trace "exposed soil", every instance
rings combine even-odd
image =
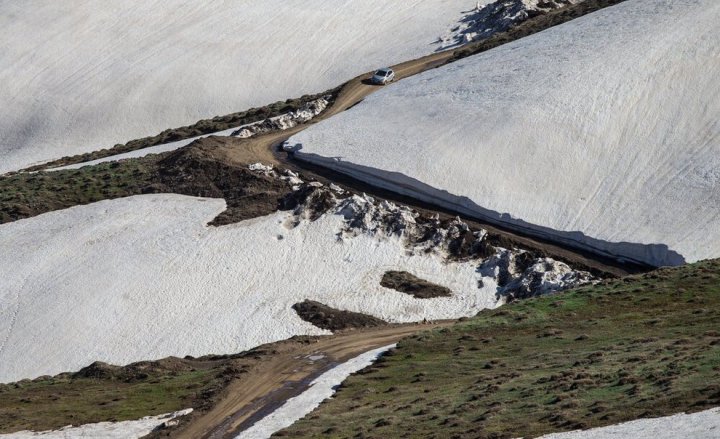
[[[309,300],[305,300],[304,302],[298,303],[292,307],[302,319],[322,329],[333,331],[381,326],[388,324],[385,321],[369,315],[353,312],[335,309],[318,302]]]
[[[275,178],[250,171],[246,166],[229,164],[217,159],[208,152],[225,142],[224,138],[211,137],[197,141],[191,148],[185,148],[172,152],[158,162],[158,183],[146,187],[145,193],[177,193],[194,196],[226,199],[227,209],[209,224],[219,226],[270,214],[278,210],[282,206],[283,200],[293,191],[285,182]]]
[[[384,287],[408,294],[420,299],[427,299],[441,297],[448,297],[452,295],[452,291],[445,287],[424,280],[404,271],[388,271],[383,275],[380,284]]]

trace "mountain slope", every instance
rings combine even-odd
[[[405,80],[375,94],[353,109],[315,126],[290,139],[289,143],[301,147],[295,157],[330,167],[402,193],[577,246],[655,265],[672,265],[720,255],[720,120],[720,35],[715,32],[720,16],[720,4],[711,0],[631,0],[490,51]]]
[[[229,0],[194,3],[183,0],[119,1],[96,2],[87,0],[68,2],[41,0],[30,3],[0,0],[0,84],[0,174],[48,159],[104,148],[219,114],[225,114],[305,94],[320,92],[364,71],[423,55],[439,47],[438,36],[457,24],[467,10],[476,4],[471,0],[413,0],[404,2],[335,0]]]
[[[377,363],[345,381],[333,399],[326,401],[320,408],[282,433],[284,437],[503,438],[534,437],[556,432],[605,426],[627,421],[697,411],[720,406],[720,334],[716,328],[720,312],[720,260],[711,260],[587,286],[555,295],[528,300],[485,311],[467,321],[400,341],[395,349]],[[613,437],[637,437],[630,433]]]
[[[205,226],[226,207],[225,200],[169,195],[142,195],[70,208],[0,226],[0,241],[6,250],[0,258],[0,383],[77,369],[97,360],[117,364],[164,357],[232,353],[297,335],[329,334],[300,318],[291,306],[309,298],[339,309],[370,314],[391,323],[460,317],[500,303],[492,273],[478,286],[483,277],[473,262],[447,263],[437,255],[409,255],[406,246],[397,238],[378,239],[363,233],[344,237],[345,212],[331,212],[311,223],[284,211],[219,228]],[[454,291],[454,297],[426,300],[384,288],[379,282],[387,269],[407,270]]]

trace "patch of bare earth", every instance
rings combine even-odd
[[[383,276],[380,283],[383,287],[391,289],[411,295],[416,298],[421,299],[427,299],[441,297],[448,297],[452,295],[452,291],[448,288],[430,282],[417,277],[405,271],[388,271]]]
[[[300,318],[322,329],[333,331],[349,329],[373,327],[387,325],[385,321],[369,315],[332,308],[319,302],[308,300],[303,301],[292,306]]]

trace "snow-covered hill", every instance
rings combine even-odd
[[[713,0],[631,0],[496,49],[399,82],[367,98],[363,103],[292,138],[289,143],[302,145],[297,157],[337,169],[380,185],[465,212],[607,253],[659,265],[720,256],[720,67],[720,2]]]
[[[0,0],[0,174],[48,159],[104,148],[199,120],[331,88],[364,71],[427,54],[440,47],[439,37],[453,27],[476,5],[474,0],[410,0],[398,2],[379,0],[226,0],[203,2],[180,0],[31,1]]]
[[[163,357],[237,352],[294,335],[328,333],[300,319],[291,306],[308,298],[336,308],[369,313],[386,320],[399,322],[469,315],[497,303],[492,280],[485,289],[478,289],[475,263],[445,265],[441,257],[411,257],[398,239],[381,241],[365,235],[343,240],[336,238],[344,217],[335,214],[294,228],[288,225],[291,213],[284,212],[220,228],[209,228],[205,224],[226,208],[223,199],[200,199],[176,195],[139,196],[76,207],[0,226],[0,242],[5,250],[0,257],[0,382],[78,369],[96,360],[117,364]],[[381,287],[380,280],[389,267],[405,270],[457,291],[456,297],[425,301]]]
[[[78,369],[96,360],[117,364],[163,357],[237,352],[294,335],[326,333],[298,317],[291,305],[310,298],[334,308],[369,314],[393,323],[470,316],[482,309],[502,304],[507,295],[547,292],[586,282],[589,274],[572,270],[565,264],[545,258],[526,258],[529,254],[497,248],[488,258],[463,262],[446,262],[453,242],[468,238],[467,226],[455,220],[449,227],[416,222],[417,214],[404,207],[355,195],[337,200],[327,188],[308,185],[301,190],[313,190],[296,209],[217,228],[205,225],[226,207],[224,200],[168,195],[144,195],[71,208],[0,226],[0,289],[0,382]],[[424,300],[381,286],[383,275],[390,270],[402,270],[454,291],[451,296]],[[466,245],[481,246],[488,234],[479,230]],[[328,210],[316,210],[325,202]]]

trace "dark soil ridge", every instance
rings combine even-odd
[[[273,213],[287,204],[285,200],[292,192],[291,187],[280,179],[250,171],[246,166],[230,164],[213,155],[212,150],[226,142],[226,138],[211,136],[194,142],[188,146],[171,152],[139,158],[101,164],[76,170],[66,170],[29,174],[23,173],[0,178],[0,224],[28,218],[53,211],[94,202],[144,194],[174,193],[183,195],[225,199],[228,207],[212,221],[209,225],[220,226]]]
[[[416,298],[421,299],[428,299],[442,297],[448,297],[452,296],[452,292],[449,288],[435,284],[415,276],[410,273],[403,271],[388,271],[383,276],[380,282],[381,286],[411,295]]]
[[[202,135],[209,134],[258,122],[301,109],[308,103],[324,97],[329,98],[328,108],[331,106],[341,89],[343,85],[324,92],[311,95],[304,95],[299,98],[276,102],[262,107],[252,108],[248,110],[201,120],[191,125],[165,130],[154,136],[132,140],[124,144],[117,144],[113,147],[77,155],[64,157],[20,170],[19,172],[33,172],[96,160],[141,149],[188,139]]]
[[[314,325],[319,328],[332,331],[338,331],[351,329],[375,327],[389,324],[381,319],[369,315],[332,308],[319,302],[308,300],[292,305],[292,307],[300,318]]]

